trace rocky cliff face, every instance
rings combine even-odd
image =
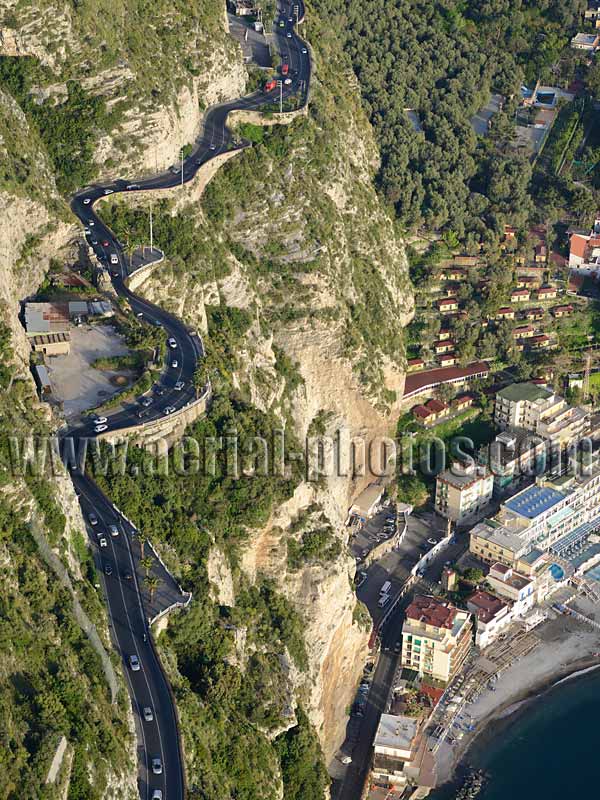
[[[233,385],[257,407],[276,413],[302,439],[310,432],[333,432],[339,427],[367,440],[390,431],[404,382],[403,326],[411,319],[413,304],[402,240],[390,213],[372,187],[378,156],[371,130],[360,107],[358,92],[334,36],[324,34],[320,21],[312,20],[306,34],[314,44],[316,72],[308,115],[265,131],[244,121],[238,132],[256,139],[255,147],[228,161],[209,183],[199,180],[177,193],[167,213],[189,212],[204,247],[183,265],[168,259],[139,290],[206,332],[211,308],[225,306],[247,310],[254,320],[243,341],[232,377]],[[67,77],[79,69],[86,91],[103,94],[112,108],[120,108],[117,122],[95,139],[94,158],[103,177],[126,176],[165,167],[199,131],[203,107],[243,92],[247,80],[240,53],[226,33],[221,4],[209,1],[201,12],[158,1],[153,22],[137,20],[135,9],[124,0],[122,20],[74,12],[69,2],[34,0],[10,6],[0,25],[6,55],[31,55],[45,65],[45,77],[36,90],[39,101],[64,97]],[[368,476],[332,475],[317,483],[304,479],[289,502],[274,510],[266,528],[251,532],[240,566],[250,580],[269,575],[303,614],[309,662],[307,674],[289,673],[291,689],[302,697],[329,756],[340,744],[345,712],[361,670],[368,633],[354,622],[355,596],[351,584],[355,565],[346,553],[344,521],[352,496],[371,480]],[[26,190],[7,182],[0,189],[0,287],[23,366],[28,347],[16,318],[18,300],[35,290],[47,270],[49,257],[73,258],[69,246],[76,231],[54,187],[53,177],[33,133],[28,140],[32,158],[45,164]],[[290,567],[288,555],[294,521],[316,509],[342,547],[334,558]],[[236,605],[234,582],[225,555],[215,549],[209,560],[209,576],[221,605]],[[21,114],[8,97],[0,98],[6,120]],[[74,499],[66,481],[59,489],[70,506]],[[100,45],[101,59],[96,63],[89,54]],[[160,33],[157,18],[173,29]]]

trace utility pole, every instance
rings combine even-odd
[[[153,228],[152,205],[152,201],[150,201],[150,212],[149,216],[150,236],[150,243],[151,257],[153,253]]]
[[[298,27],[299,21],[298,23],[299,11],[299,6],[298,4],[294,4],[293,11],[294,9],[294,13],[296,20],[296,24]]]
[[[182,144],[181,151],[181,185],[183,188],[184,182],[184,149]]]
[[[277,83],[279,87],[280,93],[280,113],[284,112],[283,111],[283,81],[278,79]]]

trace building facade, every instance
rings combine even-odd
[[[465,519],[477,513],[487,506],[492,499],[494,486],[494,477],[485,466],[473,464],[468,465],[454,464],[451,469],[446,470],[438,475],[436,481],[435,508],[440,515],[455,522],[461,522]]]
[[[420,676],[438,681],[445,685],[460,671],[471,648],[472,622],[470,613],[455,607],[449,603],[429,596],[416,596],[407,609],[402,631],[402,651],[401,662],[403,666],[418,672]]]

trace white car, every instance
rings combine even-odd
[[[155,774],[162,774],[162,763],[160,758],[155,756],[152,760],[151,764],[152,768],[152,772]]]
[[[139,189],[139,185],[137,184],[131,184],[126,186],[127,190],[132,190]]]
[[[175,349],[177,348],[177,341],[172,337],[168,339],[168,344],[170,348]]]
[[[99,416],[95,418],[94,419],[94,424],[99,425],[107,423],[108,419],[104,416]]]
[[[91,199],[89,198],[84,198],[83,200],[83,204],[88,205],[91,203]]]
[[[85,236],[86,235],[90,235],[91,233],[91,232],[90,228],[86,226],[84,229]]]
[[[89,226],[92,227],[96,224],[95,223],[93,220],[89,220],[88,223]]]
[[[111,189],[105,189],[104,191],[104,195],[109,195],[113,193],[113,190]]]
[[[94,512],[90,512],[88,516],[88,519],[91,525],[94,526],[98,524],[98,519],[95,513]]]
[[[99,539],[99,544],[101,548],[103,548],[107,547],[107,541],[105,537],[104,536],[100,536]]]
[[[152,795],[152,799],[150,800],[163,800],[163,797],[162,790],[158,789],[154,789]]]
[[[165,408],[164,413],[165,415],[169,415],[175,412],[176,410],[177,409],[173,406],[169,406]]]
[[[308,52],[307,48],[303,47],[301,50],[302,54],[307,54]]]
[[[177,368],[178,366],[178,362],[175,358],[171,363],[171,367],[173,368]]]
[[[100,433],[107,430],[109,425],[105,424],[100,424],[102,425],[96,425],[93,430],[97,433]]]
[[[132,670],[133,671],[139,671],[140,669],[140,664],[138,656],[135,654],[133,654],[129,656],[129,663]]]
[[[118,265],[119,263],[118,256],[114,253],[110,255],[110,263],[113,265]]]
[[[286,35],[288,39],[289,38],[292,38],[292,33],[288,31]]]
[[[433,545],[437,544],[437,540],[433,538],[428,538],[427,541],[427,543]]]
[[[153,712],[151,707],[144,707],[143,710],[143,715],[145,722],[149,722],[153,721],[154,717]]]
[[[284,84],[287,85],[291,85],[292,81],[292,79],[288,77],[284,79]]]
[[[179,391],[180,391],[184,388],[185,384],[183,381],[177,381],[175,385],[174,386],[174,390]]]
[[[109,525],[109,531],[111,535],[111,536],[115,537],[119,535],[119,530],[117,526],[113,524]]]

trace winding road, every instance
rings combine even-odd
[[[128,268],[123,246],[94,210],[96,201],[113,193],[128,193],[173,187],[191,181],[203,165],[222,153],[246,147],[248,143],[236,146],[226,123],[230,111],[261,109],[297,94],[306,104],[311,73],[309,48],[296,33],[296,22],[304,19],[304,4],[300,1],[294,3],[279,1],[272,39],[283,64],[289,64],[285,78],[281,69],[280,84],[270,91],[262,90],[242,98],[212,107],[205,115],[203,130],[191,152],[177,171],[171,170],[149,178],[128,181],[122,180],[86,188],[72,199],[71,208],[85,228],[87,242],[110,271],[113,286],[118,295],[126,299],[137,316],[164,329],[166,339],[175,339],[176,347],[171,348],[159,388],[155,387],[145,417],[139,418],[141,406],[125,409],[108,416],[106,424],[112,432],[163,417],[197,399],[192,377],[203,354],[202,341],[176,317],[131,292],[127,286]],[[92,479],[71,461],[69,469],[94,544],[97,563],[101,566],[113,642],[122,659],[135,719],[139,768],[138,785],[142,800],[182,800],[186,795],[186,781],[174,698],[154,647],[140,585],[142,579],[136,530],[101,491]],[[70,438],[76,451],[84,441],[96,436],[94,421],[67,430],[63,442]],[[172,579],[166,590],[176,600],[182,597]],[[131,656],[137,656],[139,669],[132,669]],[[145,719],[144,709],[151,709],[153,719]],[[170,581],[165,569],[164,582]]]

